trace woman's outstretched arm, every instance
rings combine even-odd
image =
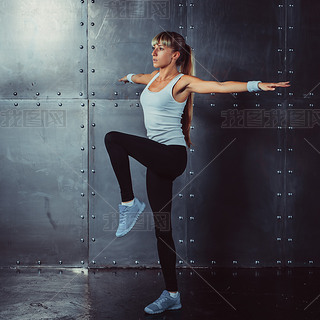
[[[150,74],[136,74],[132,75],[131,79],[134,83],[141,84],[148,84],[150,81],[158,71],[159,70],[156,70]],[[118,81],[126,83],[128,82],[127,75],[118,80]]]
[[[248,91],[247,86],[247,82],[228,81],[224,82],[212,81],[205,81],[193,76],[185,76],[186,86],[186,90],[191,93],[191,92],[200,93],[229,93],[244,92]],[[263,82],[259,82],[258,86],[260,90],[267,91],[274,91],[278,87],[288,87],[290,86],[289,82],[267,83]]]

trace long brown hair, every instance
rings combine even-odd
[[[176,66],[180,67],[180,72],[187,75],[194,75],[194,68],[192,50],[190,46],[186,44],[185,40],[181,34],[175,32],[165,31],[155,36],[152,40],[152,46],[153,46],[161,41],[163,45],[173,49],[175,51],[179,51],[180,55],[176,62]],[[182,125],[182,129],[185,139],[187,145],[190,149],[191,144],[190,135],[190,128],[192,120],[193,114],[193,92],[188,98],[183,112],[181,121]]]

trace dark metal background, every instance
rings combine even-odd
[[[1,113],[1,184],[0,223],[1,265],[55,265],[104,267],[109,266],[156,266],[158,262],[150,205],[135,228],[123,239],[114,237],[118,221],[117,207],[120,200],[119,191],[103,141],[106,132],[114,130],[145,136],[139,97],[144,86],[123,84],[116,80],[128,73],[149,73],[153,70],[151,58],[151,38],[162,30],[172,30],[182,33],[194,50],[196,75],[205,80],[257,80],[270,81],[291,80],[291,88],[265,93],[195,95],[192,141],[187,170],[176,182],[174,188],[173,216],[174,236],[178,255],[177,263],[182,266],[231,266],[248,267],[271,266],[319,266],[319,221],[317,198],[320,189],[318,161],[320,153],[319,136],[319,44],[318,2],[314,1],[283,0],[278,2],[236,1],[155,1],[151,0],[127,1],[33,1],[7,0],[0,3],[1,45],[0,109]],[[146,202],[145,168],[135,161],[131,161],[135,194]],[[277,112],[288,121],[278,121]],[[274,116],[273,123],[265,119],[270,115]]]

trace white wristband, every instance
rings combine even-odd
[[[130,83],[134,83],[132,79],[132,76],[136,74],[128,74],[127,77],[127,79]]]
[[[255,92],[260,91],[262,90],[258,87],[258,83],[262,82],[260,81],[248,81],[247,86],[247,90],[250,92]]]

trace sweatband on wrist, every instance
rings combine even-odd
[[[136,74],[128,74],[127,77],[127,79],[130,83],[134,83],[132,79],[132,76]]]
[[[258,83],[262,82],[260,81],[248,81],[247,86],[247,90],[250,92],[255,92],[260,91],[262,90],[258,87]]]

